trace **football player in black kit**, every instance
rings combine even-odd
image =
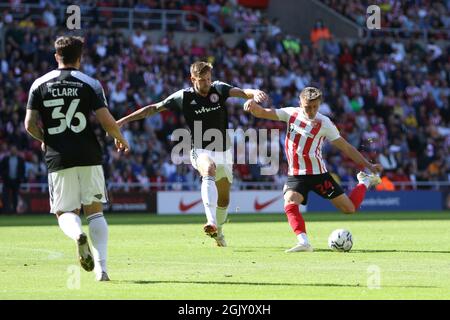
[[[192,64],[190,68],[192,87],[180,90],[174,93],[161,102],[146,106],[117,121],[119,127],[131,121],[138,120],[168,109],[181,111],[189,128],[191,137],[191,149],[190,156],[193,167],[198,171],[202,178],[201,191],[207,222],[204,226],[205,233],[215,239],[218,246],[225,247],[226,243],[223,233],[223,226],[227,218],[227,209],[229,202],[230,188],[232,181],[232,152],[226,130],[228,126],[228,115],[225,103],[228,97],[237,97],[247,99],[253,99],[261,102],[266,100],[267,96],[263,91],[255,89],[241,89],[219,81],[211,82],[212,64],[200,61]],[[220,132],[223,142],[219,148],[210,149],[210,140],[198,139],[193,138],[197,136],[204,137],[204,133],[210,129]]]
[[[121,134],[119,127],[107,108],[107,102],[100,82],[79,71],[84,40],[78,37],[62,36],[55,41],[55,58],[58,64],[58,68],[35,80],[30,90],[25,119],[25,127],[30,135],[41,142],[48,170],[48,176],[51,212],[56,215],[60,227],[65,234],[77,243],[79,262],[86,271],[94,270],[97,281],[109,281],[106,263],[107,257],[108,226],[103,215],[103,205],[107,200],[102,163],[102,150],[89,122],[90,113],[94,112],[97,119],[108,134],[116,139],[116,148],[125,152],[129,151],[128,143]],[[82,231],[80,217],[79,217],[81,206],[89,224],[89,233],[93,249],[91,254],[87,235]],[[39,124],[39,117],[42,122],[42,128]]]

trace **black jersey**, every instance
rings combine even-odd
[[[89,117],[93,111],[107,106],[106,98],[100,82],[73,68],[54,70],[35,80],[30,90],[27,108],[38,111],[42,120],[44,129],[44,141],[47,148],[45,157],[49,172],[56,171],[77,166],[102,165],[102,150],[89,122]]]
[[[204,97],[196,93],[192,87],[180,90],[174,93],[164,100],[161,104],[167,109],[177,109],[181,110],[190,131],[191,137],[191,144],[193,148],[207,149],[205,148],[213,142],[203,138],[205,132],[209,129],[215,129],[220,131],[223,143],[220,149],[216,148],[215,151],[222,151],[227,150],[230,146],[228,137],[226,131],[228,127],[228,114],[225,102],[229,96],[229,92],[232,86],[222,82],[214,81],[211,86],[208,95]],[[201,132],[195,132],[195,128],[200,128],[195,126],[195,122],[201,122]],[[202,137],[200,141],[193,137]]]

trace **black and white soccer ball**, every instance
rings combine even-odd
[[[342,229],[338,229],[333,231],[330,235],[328,239],[328,247],[334,251],[342,252],[346,252],[350,251],[353,245],[353,239],[352,235],[349,230]]]

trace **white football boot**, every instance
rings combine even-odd
[[[217,246],[220,247],[227,247],[227,242],[226,244],[225,238],[223,234],[219,234],[215,237],[213,237],[216,242]]]
[[[369,187],[374,187],[379,184],[381,183],[381,179],[379,175],[377,174],[371,173],[373,174],[368,174],[362,171],[357,174],[357,178],[359,182],[359,183],[364,184]]]
[[[309,243],[303,244],[298,243],[298,244],[290,249],[289,249],[285,251],[286,253],[301,252],[313,252],[313,248],[312,247]]]
[[[100,273],[96,274],[96,280],[99,281],[110,281],[110,278],[109,278],[107,273],[103,271]]]

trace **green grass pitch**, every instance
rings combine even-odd
[[[316,252],[287,254],[283,251],[295,244],[295,238],[284,215],[251,215],[231,214],[224,230],[229,246],[225,248],[215,247],[212,239],[206,237],[202,231],[204,216],[160,216],[145,214],[107,214],[110,230],[109,255],[109,272],[112,282],[96,283],[93,274],[79,269],[76,259],[75,244],[61,232],[53,216],[0,216],[0,299],[192,299],[196,300],[217,299],[296,299],[450,299],[450,212],[444,212],[402,213],[373,213],[361,212],[352,216],[335,213],[305,213],[309,237]],[[354,247],[350,253],[331,252],[327,247],[327,236],[336,228],[348,228],[354,236]]]

